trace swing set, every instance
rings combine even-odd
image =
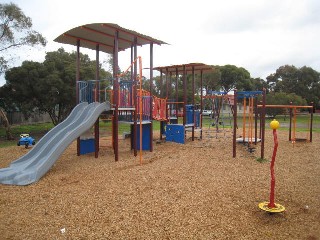
[[[208,91],[208,94],[202,98],[207,99],[208,99],[212,101],[212,108],[211,106],[212,113],[211,115],[212,121],[209,125],[209,128],[208,133],[210,134],[211,130],[211,126],[215,128],[214,131],[216,134],[216,138],[218,138],[218,133],[223,132],[224,133],[224,137],[226,137],[226,131],[225,127],[227,126],[226,122],[227,118],[225,116],[224,107],[227,103],[230,108],[232,116],[233,114],[233,97],[232,95],[228,95],[224,92],[212,91]],[[229,124],[232,129],[231,117],[229,112]],[[222,131],[220,129],[219,131],[219,126],[222,126]]]
[[[234,90],[234,121],[233,144],[233,157],[236,157],[236,143],[241,142],[247,145],[250,152],[254,152],[254,145],[256,145],[258,141],[261,141],[261,159],[264,159],[265,128],[266,108],[283,108],[290,109],[289,142],[290,140],[293,144],[300,141],[312,142],[313,113],[313,104],[305,106],[292,105],[266,105],[266,91],[257,91],[239,92],[236,90]],[[309,109],[310,115],[308,122],[308,134],[307,138],[297,138],[297,122],[298,110],[302,109]],[[243,99],[243,118],[242,137],[237,139],[237,100]],[[262,104],[257,104],[257,96],[262,94]],[[258,133],[258,119],[260,116],[260,131],[259,138],[257,137]],[[252,133],[254,128],[254,134]],[[248,113],[247,110],[247,105],[248,107]]]
[[[255,151],[255,145],[262,140],[257,137],[258,133],[258,117],[256,109],[257,109],[257,99],[259,95],[263,95],[266,93],[263,91],[240,91],[234,90],[234,107],[233,112],[234,120],[233,143],[233,157],[237,156],[236,155],[236,143],[242,143],[248,147],[248,151],[251,153]],[[238,121],[238,117],[237,104],[239,100],[242,100],[243,109],[242,116],[242,136],[237,138]]]
[[[289,139],[293,144],[297,142],[312,142],[312,138],[313,118],[313,109],[314,107],[312,102],[311,105],[304,106],[292,105],[268,105],[262,106],[264,105],[259,105],[256,107],[260,108],[264,108],[262,107],[269,108],[281,108],[290,109],[290,113],[289,132]],[[299,116],[299,113],[301,109],[306,109],[310,110],[309,113],[310,111],[308,122],[308,129],[307,136],[304,138],[297,138],[297,116]]]

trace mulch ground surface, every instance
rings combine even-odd
[[[191,141],[189,135],[185,145],[170,142],[158,141],[158,133],[154,134],[154,151],[143,153],[143,163],[139,164],[139,155],[134,157],[130,148],[130,139],[119,140],[120,150],[119,161],[115,163],[113,152],[110,146],[110,138],[105,138],[101,141],[103,146],[97,159],[91,154],[76,157],[76,143],[72,143],[46,175],[36,183],[26,186],[0,185],[0,239],[7,239],[302,239],[313,240],[320,239],[320,134],[314,134],[312,143],[299,142],[294,144],[288,141],[287,132],[278,131],[279,145],[275,164],[276,180],[275,200],[286,208],[285,212],[278,214],[269,214],[259,209],[258,203],[269,200],[270,186],[270,164],[273,148],[272,130],[266,132],[265,156],[267,161],[259,162],[260,148],[259,143],[254,153],[248,152],[246,147],[241,144],[237,144],[237,157],[232,159],[232,139],[229,133],[212,134],[204,133],[204,139]],[[0,149],[0,168],[6,167],[14,160],[31,150],[23,147],[14,146]]]

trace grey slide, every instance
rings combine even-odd
[[[47,133],[27,154],[12,162],[8,168],[0,169],[0,183],[4,184],[21,185],[27,185],[38,181],[52,166],[67,147],[78,137],[91,128],[99,116],[102,112],[110,110],[110,103],[99,103],[95,102],[90,104],[86,103],[81,103],[77,105],[66,119]]]

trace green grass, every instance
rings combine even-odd
[[[264,158],[259,158],[261,157],[257,158],[256,157],[256,161],[260,163],[266,162],[270,162],[266,159]]]
[[[299,132],[308,132],[309,130],[309,126],[310,116],[308,115],[298,115],[296,119],[296,131]],[[288,131],[289,129],[289,123],[290,121],[289,116],[280,115],[275,118],[280,122],[280,126],[279,131],[284,130]],[[320,132],[320,115],[314,115],[313,120],[313,132]],[[213,123],[213,119],[209,117],[205,116],[204,118],[203,116],[203,126],[206,127]],[[242,116],[238,116],[237,121],[238,126],[242,129],[243,123],[243,118]],[[230,119],[227,117],[224,118],[225,128],[230,128]],[[266,118],[265,123],[266,121],[266,130],[267,128],[268,130],[270,122],[274,119],[272,118]],[[248,118],[246,118],[246,125],[248,128]],[[233,127],[233,119],[231,119],[231,124]],[[220,124],[219,128],[223,127]],[[258,127],[259,125],[259,120],[258,122]]]
[[[21,125],[17,125],[11,126],[12,133],[15,139],[14,141],[4,141],[5,137],[5,130],[2,126],[0,129],[0,149],[8,146],[16,145],[18,139],[21,133],[28,133],[31,135],[35,135],[40,137],[48,131],[55,126],[51,123],[38,123],[40,124]],[[305,132],[309,131],[308,126],[309,119],[310,119],[308,115],[298,115],[297,118],[297,132]],[[289,116],[277,116],[277,120],[280,122],[280,126],[279,130],[288,130],[288,127],[284,126],[289,124]],[[107,134],[111,134],[111,121],[107,121],[105,122],[100,122],[101,131],[105,131]],[[313,132],[320,132],[320,115],[314,115],[313,128]],[[121,134],[124,132],[130,132],[130,124],[119,122],[119,129],[118,133]],[[212,124],[213,120],[209,117],[205,116],[203,119],[203,126],[207,127]],[[160,121],[153,121],[153,130],[160,130]],[[225,128],[231,128],[230,121],[228,117],[224,118]],[[243,117],[238,117],[238,126],[242,128]],[[273,119],[266,119],[266,129],[269,128],[269,124]],[[183,119],[181,116],[179,119],[179,123],[182,123]],[[233,118],[231,124],[233,127]],[[222,128],[221,124],[219,127]]]
[[[18,140],[20,139],[20,134],[24,133],[28,133],[32,136],[36,135],[37,136],[41,136],[51,129],[54,125],[51,123],[37,123],[39,124],[19,125],[15,125],[11,126],[11,129],[14,140],[10,141],[3,141],[5,138],[5,131],[4,127],[0,128],[0,140],[1,138],[0,144],[0,148],[16,145]]]
[[[37,123],[39,124],[21,125],[15,125],[11,126],[12,134],[15,136],[13,137],[17,137],[22,133],[36,134],[50,130],[54,125],[51,123]],[[2,128],[0,130],[0,136],[2,139],[5,135],[5,130],[6,129]]]

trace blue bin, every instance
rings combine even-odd
[[[144,123],[143,121],[142,128],[142,150],[151,150],[150,133],[151,135],[151,123],[149,122]],[[140,150],[140,125],[141,124],[137,123],[137,137],[136,142],[137,150]],[[133,149],[133,130],[134,126],[135,125],[131,124],[131,149]]]
[[[95,139],[86,139],[84,140],[80,140],[80,155],[82,155],[90,153],[95,152]]]

